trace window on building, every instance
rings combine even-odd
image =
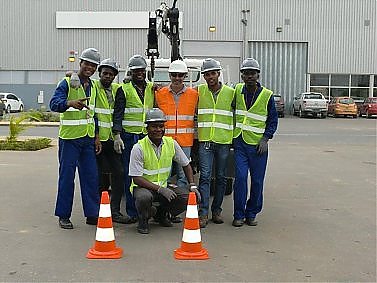
[[[369,96],[369,89],[367,88],[351,88],[351,96],[354,97],[363,97],[365,98]]]
[[[333,97],[349,96],[349,88],[331,88],[330,91],[330,96]]]
[[[310,92],[318,92],[322,94],[323,94],[323,96],[327,99],[325,100],[329,100],[329,88],[321,87],[310,87]]]
[[[370,76],[368,75],[352,75],[351,78],[351,86],[356,87],[369,87]]]
[[[313,86],[328,86],[329,84],[329,75],[327,74],[311,74],[310,77],[310,85]]]
[[[377,97],[377,88],[374,88],[373,91],[373,97]]]
[[[349,85],[349,75],[331,75],[331,86],[343,86],[348,87]]]

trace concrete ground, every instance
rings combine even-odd
[[[183,228],[181,223],[167,229],[152,223],[150,235],[141,235],[136,232],[136,224],[128,225],[114,224],[116,244],[124,249],[124,257],[118,260],[87,260],[85,255],[94,242],[96,227],[85,225],[77,184],[72,220],[75,226],[74,230],[63,230],[58,227],[57,220],[53,215],[56,192],[57,170],[57,147],[35,152],[0,152],[0,173],[2,200],[0,208],[0,239],[2,243],[0,262],[0,281],[112,281],[143,282],[158,281],[191,282],[258,282],[262,281],[311,282],[327,281],[376,282],[376,120],[358,119],[309,119],[285,118],[280,120],[279,131],[270,144],[270,154],[265,186],[265,195],[264,209],[258,217],[259,226],[235,228],[231,226],[232,216],[232,196],[225,197],[223,208],[224,225],[211,224],[201,230],[202,244],[209,251],[210,259],[205,261],[179,261],[174,259],[173,251],[180,246]]]

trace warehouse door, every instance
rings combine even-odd
[[[249,42],[249,55],[259,61],[261,68],[260,82],[275,93],[280,93],[284,98],[286,108],[286,112],[289,111],[289,107],[293,102],[293,98],[302,92],[305,92],[307,88],[307,63],[308,47],[307,43],[285,42]]]

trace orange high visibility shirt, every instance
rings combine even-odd
[[[179,100],[178,107],[176,106],[174,98],[168,87],[164,87],[156,92],[155,97],[156,102],[158,107],[165,113],[167,121],[165,124],[165,135],[171,137],[177,141],[180,146],[187,147],[193,145],[194,133],[194,117],[197,105],[198,99],[198,92],[191,88],[187,88],[184,93],[180,96]]]

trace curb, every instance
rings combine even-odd
[[[37,127],[59,127],[60,122],[25,122],[21,124],[36,126]],[[10,122],[8,121],[1,121],[0,124],[0,126],[9,126]]]

